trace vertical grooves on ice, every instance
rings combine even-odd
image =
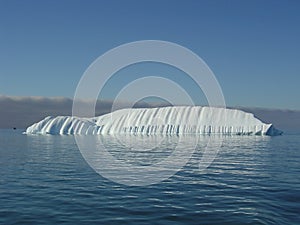
[[[65,116],[51,117],[47,117],[43,120],[27,128],[26,133],[57,134],[109,134],[122,133],[161,134],[182,134],[187,133],[210,134],[236,134],[240,135],[247,134],[265,135],[263,134],[274,135],[278,132],[271,124],[266,124],[255,118],[253,114],[233,109],[216,108],[195,106],[195,107],[183,107],[171,107],[143,109],[123,109],[101,116],[89,119]]]

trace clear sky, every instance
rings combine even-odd
[[[120,1],[85,1],[67,0],[46,1],[42,0],[32,1],[0,0],[0,95],[27,96],[57,96],[72,97],[78,82],[86,68],[99,56],[110,49],[125,43],[139,40],[152,39],[169,41],[177,43],[190,49],[200,56],[214,72],[223,90],[227,105],[234,106],[251,106],[271,108],[294,109],[300,109],[299,97],[300,73],[300,1],[291,1],[287,0],[277,1],[221,1]],[[105,98],[112,98],[123,81],[116,79],[115,90],[108,89],[104,95]],[[187,80],[180,80],[181,84],[188,86],[193,93],[193,85]]]

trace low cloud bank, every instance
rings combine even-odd
[[[34,123],[48,116],[68,115],[72,115],[72,99],[63,97],[55,97],[51,98],[41,97],[22,97],[0,96],[0,128],[25,128]],[[253,108],[240,107],[241,110],[253,113],[258,118],[265,122],[274,124],[277,128],[289,133],[300,132],[300,111],[296,110],[283,110],[275,109]],[[101,115],[110,112],[112,107],[113,102],[108,100],[106,101],[98,101],[96,107],[96,115]],[[166,106],[166,103],[153,103],[139,102],[133,106],[138,108]],[[131,107],[130,103],[123,102],[117,104],[117,109]]]
[[[254,108],[250,108],[242,107],[241,110],[252,113],[258,118],[264,122],[269,123],[271,123],[277,128],[284,131],[286,133],[300,133],[300,110],[290,110],[274,109]]]
[[[4,96],[0,96],[0,128],[25,128],[36,122],[41,120],[47,116],[72,115],[72,106],[73,102],[72,99],[63,97],[26,97]],[[110,112],[111,112],[113,101],[106,100],[108,101],[98,101],[96,107],[95,111],[97,116]],[[150,107],[163,106],[163,104],[149,104],[145,102],[139,102],[132,107],[141,108]],[[116,103],[116,104],[114,109],[127,108],[132,105],[129,103],[123,102],[121,103]]]

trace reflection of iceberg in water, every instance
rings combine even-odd
[[[116,182],[128,185],[149,185],[166,179],[173,175],[188,163],[189,159],[196,149],[197,143],[197,137],[194,135],[190,136],[164,135],[136,135],[130,134],[128,135],[75,135],[76,141],[83,156],[88,163],[96,172],[109,179]]]
[[[179,137],[175,135],[138,135],[126,134],[124,135],[108,135],[104,136],[102,135],[98,136],[98,140],[100,140],[105,148],[108,149],[111,154],[118,159],[122,160],[127,163],[130,163],[142,165],[149,165],[157,162],[163,158],[169,157],[172,153],[180,141],[188,141],[190,142],[189,138],[183,139],[179,139]],[[122,149],[122,151],[119,150]]]
[[[218,134],[245,135],[268,135],[272,136],[281,134],[282,132],[274,128],[273,124],[266,124],[254,117],[253,114],[244,112],[240,110],[197,106],[191,107],[186,107],[182,106],[180,107],[146,108],[138,109],[123,109],[102,116],[91,118],[83,118],[64,116],[52,117],[48,117],[41,121],[27,128],[26,133],[29,134],[144,134],[148,135],[153,134]]]
[[[253,152],[253,146],[258,145],[266,144],[270,138],[266,136],[249,136],[242,138],[235,136],[213,135],[197,135],[193,134],[183,135],[139,135],[127,134],[125,135],[75,135],[76,141],[83,156],[88,163],[96,172],[109,179],[116,182],[128,185],[149,185],[166,179],[175,174],[185,166],[188,165],[189,170],[184,171],[188,173],[207,173],[207,169],[217,158],[217,163],[213,163],[213,167],[220,167],[224,170],[234,168],[236,162],[237,164],[240,157],[249,153],[249,149]],[[228,157],[232,160],[230,164],[224,164],[224,156],[226,162]],[[221,157],[218,157],[218,151],[221,151]],[[244,171],[236,171],[237,174]],[[253,162],[255,164],[255,158]]]

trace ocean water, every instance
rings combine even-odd
[[[300,224],[300,135],[286,135],[275,137],[241,136],[230,136],[222,137],[222,143],[219,147],[217,156],[210,166],[204,171],[199,171],[199,161],[203,155],[202,140],[186,165],[174,175],[164,181],[147,186],[128,186],[117,183],[103,177],[94,171],[85,161],[78,148],[73,136],[31,136],[23,135],[21,130],[0,130],[0,224],[164,224]],[[159,144],[152,149],[141,151],[144,146],[130,139],[116,141],[112,138],[104,138],[104,142],[114,156],[128,163],[146,165],[159,161],[172,153],[172,144],[176,145],[176,139],[165,138],[157,140],[144,138],[141,143],[151,146],[155,141]],[[220,142],[220,137],[209,137],[212,142]]]

